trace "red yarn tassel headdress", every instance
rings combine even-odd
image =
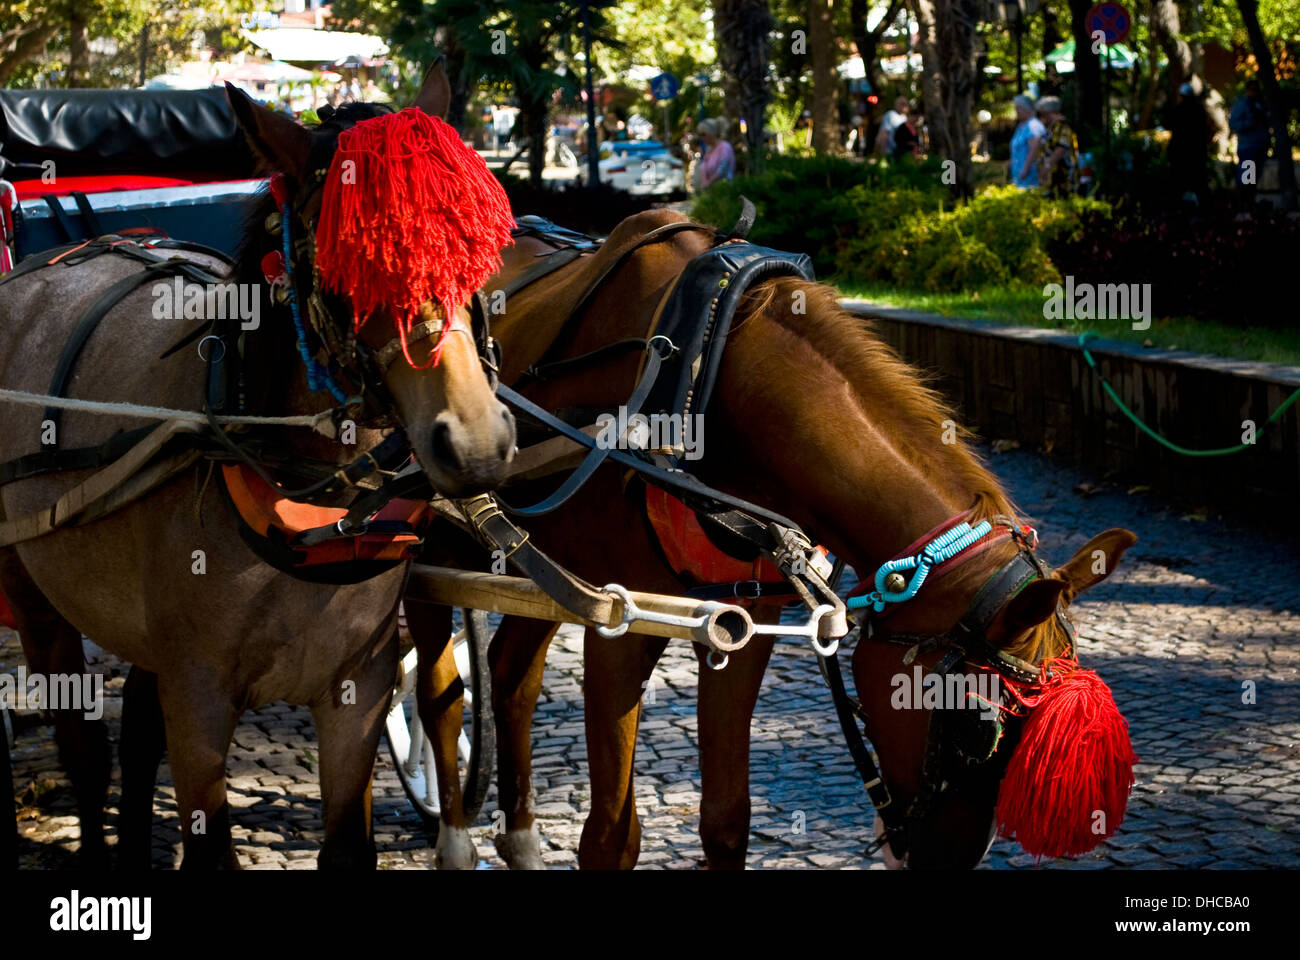
[[[393,315],[408,363],[407,337],[422,304],[431,300],[442,306],[448,322],[443,329],[444,338],[455,310],[501,265],[500,249],[511,242],[513,219],[506,194],[484,162],[447,123],[413,107],[363,121],[342,133],[327,176],[316,234],[316,262],[323,286],[350,299],[357,330],[381,307]],[[427,367],[438,362],[443,338],[439,338]]]
[[[1043,663],[1043,679],[1038,696],[1017,696],[1030,712],[1002,783],[995,815],[1000,835],[1015,838],[1028,853],[1041,859],[1086,853],[1114,833],[1122,821],[1133,780],[1133,765],[1137,760],[1128,735],[1127,722],[1117,708],[1110,689],[1094,671],[1080,669],[1076,660],[1060,658]]]

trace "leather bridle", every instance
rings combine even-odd
[[[883,832],[866,848],[868,857],[888,843],[893,854],[902,861],[909,851],[911,829],[928,815],[936,799],[950,786],[943,776],[954,738],[953,717],[972,723],[990,723],[991,729],[971,738],[979,748],[954,751],[966,766],[989,760],[1000,738],[1004,716],[1022,716],[1009,701],[1006,689],[1039,685],[1043,673],[1039,667],[1001,651],[987,640],[987,630],[1004,607],[1031,581],[1050,578],[1050,571],[1034,551],[1036,538],[1026,534],[1010,517],[995,517],[993,523],[1010,531],[996,539],[1012,539],[1018,547],[1016,554],[997,569],[975,595],[965,613],[950,630],[935,634],[891,632],[880,627],[881,616],[868,613],[861,617],[861,642],[885,642],[909,647],[902,664],[909,668],[918,655],[941,649],[943,654],[927,675],[937,675],[939,683],[969,660],[976,660],[1008,683],[998,703],[986,705],[996,719],[982,720],[983,710],[931,710],[923,756],[920,786],[906,810],[898,806],[857,723],[869,718],[859,699],[848,696],[836,657],[819,657],[823,674],[829,685],[844,735],[870,800],[883,825]],[[1059,601],[1054,616],[1069,638],[1069,652],[1073,654],[1077,633]]]
[[[278,211],[267,218],[266,227],[273,235],[288,232],[281,257],[286,276],[285,291],[277,300],[290,305],[301,334],[300,350],[311,374],[313,363],[338,403],[332,415],[337,427],[347,416],[369,429],[396,428],[378,450],[385,453],[382,464],[369,451],[359,459],[374,469],[391,470],[410,454],[404,426],[383,378],[393,362],[413,345],[457,333],[470,337],[494,390],[499,367],[499,349],[489,333],[487,301],[480,290],[471,299],[469,325],[436,303],[433,318],[417,324],[404,336],[397,335],[375,350],[356,339],[350,309],[344,300],[323,290],[316,260],[315,218],[305,216],[305,208],[324,186],[329,165],[318,163],[295,197],[289,197],[283,181],[271,183]],[[329,478],[302,490],[286,491],[260,468],[254,457],[213,422],[212,426],[223,446],[255,470],[265,480],[287,496],[306,498],[338,489],[337,480]],[[216,337],[226,349],[207,351],[210,383],[225,372],[218,369],[229,355],[237,363],[239,329],[230,326]],[[336,113],[323,127],[345,128]],[[302,324],[299,305],[305,304],[308,323]],[[334,477],[354,473],[350,465]]]

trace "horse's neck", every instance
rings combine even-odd
[[[297,416],[314,414],[330,408],[334,402],[328,393],[310,390],[306,370],[297,347],[289,307],[271,303],[268,297],[262,304],[264,320],[256,332],[246,335],[245,345],[247,385],[252,407],[249,412],[256,416]],[[378,432],[357,430],[355,445],[345,445],[304,427],[267,427],[266,436],[281,454],[313,460],[344,464],[378,442]],[[242,282],[258,282],[261,278],[242,268],[239,273]]]
[[[874,568],[944,521],[971,508],[979,499],[989,503],[1001,497],[992,478],[976,467],[958,439],[944,436],[941,424],[910,420],[904,405],[894,403],[872,384],[852,383],[825,354],[792,328],[759,313],[740,325],[731,338],[713,401],[700,471],[703,478],[753,497],[791,516],[836,553],[857,566]]]

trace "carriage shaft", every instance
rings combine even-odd
[[[590,626],[615,627],[622,621],[623,603],[612,595],[594,611],[600,619],[585,619],[556,602],[532,581],[521,578],[416,563],[412,567],[405,594],[412,599],[503,614]],[[689,626],[637,619],[630,625],[630,631],[644,635],[694,640],[721,652],[735,651],[753,636],[753,623],[742,610],[738,615],[729,615],[734,608],[693,598],[629,591],[633,604],[640,610],[682,619],[708,618],[706,627],[693,629]]]

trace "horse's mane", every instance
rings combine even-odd
[[[957,418],[924,374],[902,360],[875,330],[870,319],[843,308],[834,287],[785,276],[755,286],[747,295],[738,324],[760,312],[799,336],[831,364],[861,396],[869,392],[874,399],[887,398],[887,406],[906,427],[892,436],[899,449],[917,462],[927,464],[936,475],[955,476],[964,488],[974,491],[972,523],[999,515],[1019,517],[1018,510],[995,476],[965,440],[971,432],[958,426],[956,444],[938,444],[946,420],[957,424]],[[1010,654],[1035,662],[1043,655],[1058,655],[1065,646],[1052,618],[1035,628],[1024,640],[1007,649]],[[791,304],[795,293],[803,293],[806,309],[800,312],[788,309],[767,309],[773,303]]]

